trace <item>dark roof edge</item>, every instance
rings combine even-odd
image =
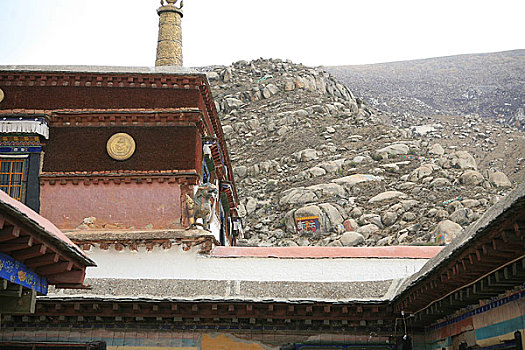
[[[12,71],[14,73],[26,72],[57,73],[85,73],[108,74],[114,73],[119,74],[124,74],[128,73],[137,74],[163,74],[186,75],[194,75],[205,76],[205,73],[199,72],[190,68],[175,66],[149,67],[123,66],[101,66],[79,65],[0,65],[0,72],[8,72]]]
[[[434,257],[427,262],[419,271],[406,280],[393,298],[394,303],[403,294],[450,260],[456,258],[471,241],[487,233],[488,228],[511,208],[519,204],[521,200],[525,206],[525,182],[506,195],[502,200],[491,207],[483,214],[481,218],[473,223],[464,230],[459,237],[454,240],[442,250]]]
[[[61,301],[65,302],[82,301],[95,301],[99,302],[103,301],[112,302],[116,301],[121,302],[131,301],[135,302],[139,301],[146,302],[220,302],[251,303],[275,303],[298,304],[328,303],[335,304],[345,304],[349,303],[364,304],[389,304],[390,300],[382,298],[376,298],[334,299],[295,299],[273,298],[227,298],[219,296],[200,297],[192,298],[182,298],[139,296],[135,297],[125,296],[91,296],[87,295],[81,296],[38,296],[38,301]]]

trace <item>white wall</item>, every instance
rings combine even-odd
[[[302,281],[337,282],[386,280],[406,277],[416,272],[423,266],[427,259],[343,258],[297,259],[269,258],[225,258],[211,257],[199,254],[195,247],[185,253],[180,246],[175,246],[170,249],[155,248],[149,252],[142,248],[133,252],[126,249],[119,252],[111,248],[105,251],[95,247],[86,254],[97,263],[98,267],[87,269],[87,278],[158,279],[234,280],[263,281]]]

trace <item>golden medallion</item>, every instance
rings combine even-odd
[[[117,133],[112,135],[107,142],[107,146],[106,147],[108,155],[112,158],[116,160],[126,160],[130,158],[133,154],[135,150],[135,142],[133,138],[129,135],[125,133]]]
[[[0,90],[0,102],[2,102],[5,96],[4,92],[1,88]]]

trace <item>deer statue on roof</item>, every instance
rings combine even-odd
[[[186,194],[186,205],[189,221],[189,227],[186,229],[194,228],[199,225],[204,229],[209,231],[209,223],[212,217],[213,210],[212,201],[217,193],[217,187],[211,183],[207,183],[199,186],[193,198]],[[198,218],[202,219],[202,224],[196,222]]]

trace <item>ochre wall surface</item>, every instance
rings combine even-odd
[[[0,107],[0,109],[16,109],[20,108],[27,109],[49,110],[58,109],[104,109],[127,108],[174,108],[197,107],[201,98],[199,90],[185,89],[152,89],[116,87],[75,87],[53,86],[42,87],[38,86],[29,87],[17,86],[2,86],[6,96]]]
[[[116,127],[51,127],[50,132],[50,139],[44,149],[45,153],[43,169],[44,172],[101,171],[110,170],[136,170],[140,171],[157,170],[187,170],[191,169],[200,170],[202,162],[202,155],[197,153],[197,148],[201,148],[197,127],[177,127],[173,126],[145,127],[138,126]],[[132,136],[135,141],[136,147],[134,154],[128,160],[120,161],[112,159],[107,153],[106,146],[108,140],[113,134],[122,132]]]
[[[81,182],[76,185],[70,182],[63,184],[57,183],[53,185],[46,182],[41,186],[41,215],[48,219],[61,229],[74,229],[82,223],[84,218],[95,217],[98,226],[109,224],[109,228],[121,225],[125,228],[145,229],[147,225],[153,225],[153,229],[174,228],[180,227],[181,213],[181,197],[180,184],[167,182],[159,183],[154,181],[150,183],[135,183],[137,182],[115,184],[114,182],[93,184],[86,185]]]

